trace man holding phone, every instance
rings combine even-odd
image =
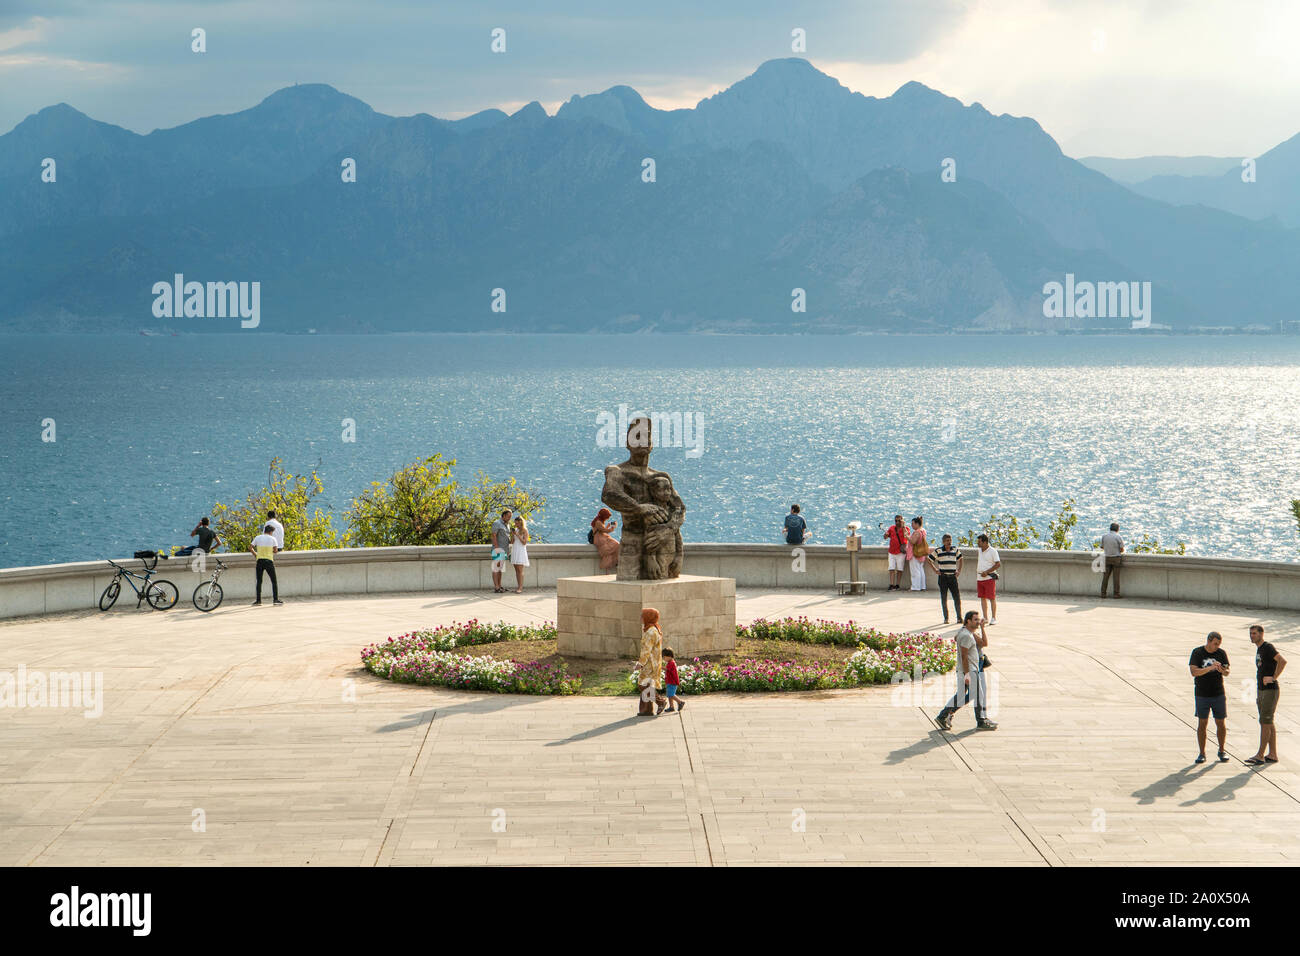
[[[889,529],[885,530],[883,537],[888,543],[888,565],[890,582],[887,591],[901,590],[901,579],[906,563],[906,552],[909,536],[902,514],[896,514],[894,518],[894,523]]]
[[[955,636],[958,652],[958,665],[959,683],[955,694],[935,719],[936,724],[946,732],[952,729],[952,715],[969,701],[973,693],[977,730],[996,730],[998,725],[987,717],[987,688],[983,670],[983,648],[987,647],[988,641],[983,622],[979,611],[971,610],[965,614],[962,627]]]
[[[1199,764],[1206,762],[1206,749],[1208,720],[1212,712],[1216,723],[1219,762],[1228,762],[1229,758],[1225,751],[1226,743],[1226,696],[1223,679],[1230,673],[1229,659],[1221,647],[1222,637],[1217,631],[1210,631],[1204,645],[1193,649],[1189,661],[1189,670],[1194,679],[1195,715],[1198,719],[1197,735],[1199,754],[1194,763]]]

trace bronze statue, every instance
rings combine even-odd
[[[649,467],[648,461],[652,447],[652,421],[641,416],[629,422],[626,443],[629,453],[628,461],[606,468],[602,502],[623,514],[623,531],[616,580],[656,580],[676,578],[681,574],[683,552],[682,537],[680,531],[685,512],[684,504],[675,491],[670,476]]]

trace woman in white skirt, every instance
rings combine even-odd
[[[523,593],[524,569],[529,566],[527,547],[530,537],[523,517],[516,517],[510,535],[510,559],[515,571],[518,585],[515,593]]]

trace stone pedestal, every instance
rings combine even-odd
[[[666,646],[672,647],[679,661],[735,649],[735,579],[686,575],[666,580],[617,581],[614,575],[593,576],[560,578],[557,583],[558,652],[562,655],[599,658],[635,658],[639,656],[642,608],[651,607],[658,609]]]

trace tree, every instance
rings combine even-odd
[[[268,511],[275,510],[278,519],[285,527],[285,547],[300,550],[340,547],[339,542],[328,511],[312,506],[312,500],[323,492],[323,484],[315,468],[307,475],[294,475],[284,470],[281,459],[277,457],[269,463],[267,486],[248,494],[243,502],[229,505],[218,502],[212,508],[214,530],[233,553],[248,550],[254,537],[263,531]]]
[[[1038,530],[1028,521],[1022,523],[1014,514],[994,514],[981,525],[981,531],[988,536],[992,547],[1000,549],[1029,549],[1038,537]],[[959,546],[968,547],[976,546],[978,535],[977,531],[969,531],[959,539]]]
[[[1071,532],[1079,520],[1075,508],[1075,498],[1069,498],[1064,501],[1055,519],[1049,522],[1048,529],[1049,533],[1048,537],[1044,542],[1044,548],[1051,550],[1072,550],[1072,541]]]
[[[1173,548],[1162,547],[1157,539],[1145,531],[1137,541],[1130,540],[1126,548],[1129,553],[1149,553],[1173,555],[1186,555],[1186,543],[1179,540]],[[1097,550],[1102,548],[1101,540],[1094,540],[1091,545],[1092,549]]]
[[[543,512],[546,504],[546,498],[536,493],[535,489],[519,486],[514,478],[495,482],[482,472],[477,474],[477,483],[462,500],[463,543],[488,542],[491,523],[505,508],[510,508],[515,516],[522,516],[527,524]],[[541,538],[529,534],[535,542],[541,542]]]
[[[529,522],[545,508],[545,499],[529,489],[520,487],[515,480],[495,481],[480,472],[475,486],[463,494],[451,473],[456,460],[445,461],[439,453],[399,469],[386,483],[376,482],[354,500],[347,514],[350,542],[362,546],[424,545],[483,543],[488,542],[491,522],[506,507]]]
[[[457,486],[450,471],[456,460],[445,461],[439,453],[399,469],[387,482],[375,482],[353,501],[347,515],[350,543],[365,547],[409,545],[445,544],[459,523],[456,496]]]
[[[1133,553],[1148,553],[1178,555],[1186,555],[1186,543],[1178,540],[1175,547],[1171,548],[1162,547],[1156,538],[1144,532],[1138,542],[1130,542],[1127,550]]]

